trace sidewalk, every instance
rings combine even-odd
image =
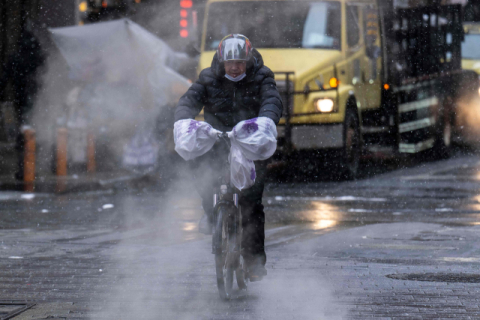
[[[83,173],[71,170],[71,174],[59,177],[50,172],[46,173],[45,170],[37,170],[36,179],[33,190],[34,192],[53,193],[62,193],[122,188],[134,187],[142,183],[148,183],[156,179],[150,174],[134,173],[118,167],[107,172]],[[17,166],[16,162],[17,160],[14,144],[1,143],[0,146],[0,191],[30,191],[26,183],[18,180],[14,177]]]
[[[152,179],[150,176],[142,174],[135,174],[127,171],[119,170],[120,171],[78,175],[76,174],[62,177],[58,177],[53,175],[37,178],[34,185],[34,192],[51,193],[62,193],[88,191],[111,189],[126,188],[133,187],[142,183],[146,183]],[[17,180],[11,175],[0,176],[0,191],[29,191],[25,182]]]

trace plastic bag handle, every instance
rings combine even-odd
[[[231,142],[229,138],[228,133],[224,132],[222,132],[218,134],[219,140],[222,141],[227,144],[228,147],[231,148]]]

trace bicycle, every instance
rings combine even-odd
[[[217,285],[221,299],[229,300],[232,296],[234,277],[234,272],[237,284],[240,290],[247,290],[248,273],[241,255],[242,229],[242,220],[241,207],[239,204],[239,191],[235,188],[230,186],[230,167],[228,157],[225,158],[221,170],[221,176],[219,179],[219,187],[215,190],[214,197],[214,210],[213,215],[214,229],[212,239],[212,252],[215,256]],[[219,142],[224,144],[228,149],[232,146],[226,132],[219,135]]]

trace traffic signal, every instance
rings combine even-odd
[[[180,9],[180,18],[179,23],[180,29],[179,33],[180,37],[185,38],[189,37],[189,21],[187,20],[190,20],[192,15],[192,10],[191,10],[193,5],[192,0],[181,0],[179,1]]]

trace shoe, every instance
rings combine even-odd
[[[213,226],[207,214],[204,214],[200,220],[198,227],[200,233],[207,235],[211,235],[212,233]]]
[[[261,262],[265,260],[261,258],[263,257],[257,257],[250,259],[246,259],[245,262],[248,272],[248,277],[250,281],[251,282],[255,282],[260,281],[267,275],[267,271],[263,263]]]

